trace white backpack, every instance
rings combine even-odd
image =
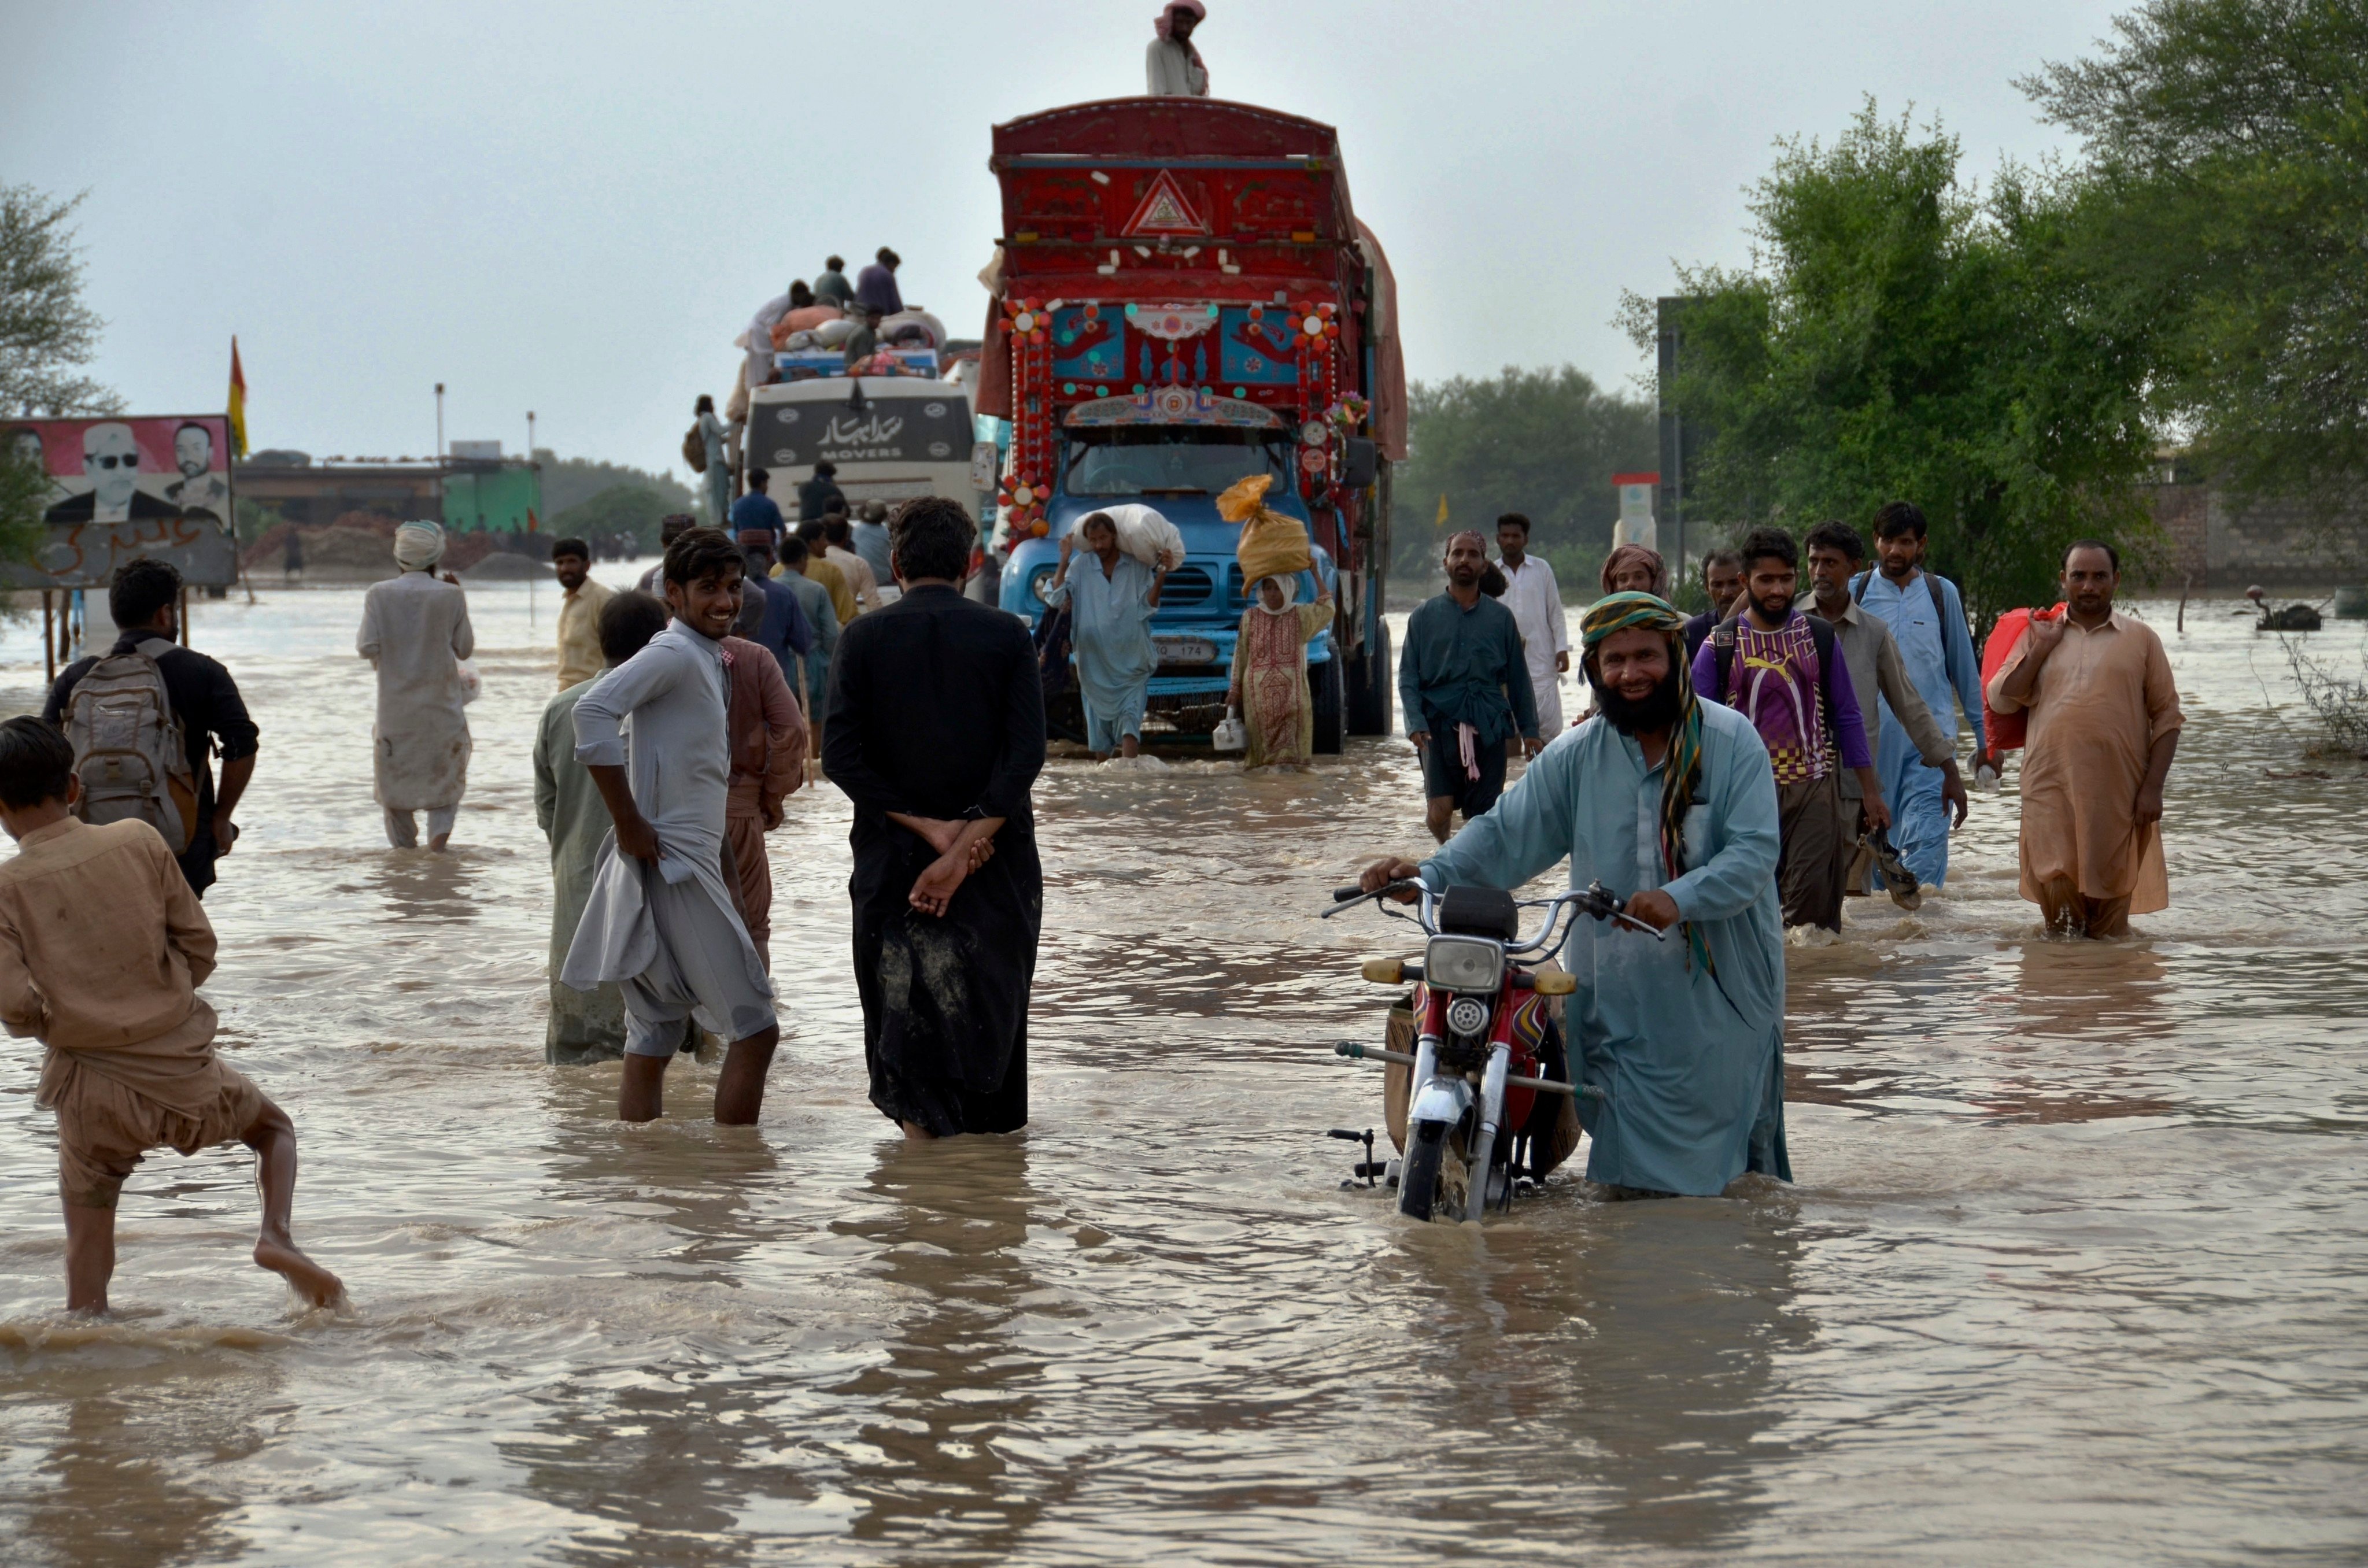
[[[182,726],[172,708],[156,658],[176,645],[159,637],[138,642],[133,651],[100,658],[75,685],[65,713],[65,728],[83,792],[77,814],[92,825],[136,818],[154,827],[176,855],[186,852],[197,833],[198,796]]]

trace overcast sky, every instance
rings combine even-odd
[[[373,9],[313,4],[82,5],[0,0],[0,181],[89,195],[81,215],[90,302],[108,322],[96,371],[144,414],[221,409],[232,333],[242,343],[253,444],[327,454],[416,455],[434,447],[433,383],[449,384],[447,436],[524,445],[526,411],[558,452],[674,469],[696,393],[729,391],[734,337],[757,305],[836,250],[856,262],[884,243],[902,253],[904,294],[975,336],[999,208],[985,162],[992,123],[1059,104],[1139,92],[1156,0],[882,0],[837,5],[407,4]],[[1766,170],[1778,137],[1834,134],[1870,93],[1886,112],[1940,113],[1978,172],[2061,146],[2010,83],[2044,60],[2084,53],[2116,9],[2100,0],[2003,5],[1903,0],[1775,6],[1746,0],[1572,5],[1401,0],[1213,0],[1200,42],[1217,93],[1337,124],[1358,211],[1383,239],[1398,276],[1409,375],[1425,380],[1566,362],[1623,386],[1641,362],[1611,323],[1621,290],[1667,291],[1672,261],[1744,261],[1743,188]]]

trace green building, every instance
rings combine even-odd
[[[449,531],[524,531],[539,525],[541,510],[539,467],[520,460],[478,460],[456,458],[448,460],[442,484],[443,523]]]

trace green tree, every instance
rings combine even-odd
[[[545,520],[541,530],[553,540],[571,537],[592,539],[632,533],[645,549],[656,549],[661,517],[668,513],[688,510],[666,494],[641,484],[610,486]]]
[[[2086,264],[2130,292],[2153,298],[2166,323],[2161,387],[2180,421],[2200,435],[2205,466],[2241,493],[2318,501],[2328,510],[2368,498],[2368,5],[2360,0],[2151,0],[2115,23],[2116,36],[2089,59],[2049,65],[2018,84],[2053,121],[2082,136],[2089,160],[2084,196]]]
[[[2145,296],[2086,268],[2078,237],[2078,189],[2064,175],[2009,166],[1983,191],[1959,179],[1959,142],[1940,130],[1880,119],[1872,99],[1834,143],[1787,142],[1750,202],[1756,244],[1750,267],[1680,269],[1681,291],[1691,296],[1679,378],[1661,394],[1713,436],[1689,467],[1690,515],[1723,518],[1735,529],[1774,523],[1798,533],[1830,517],[1861,525],[1886,500],[1915,500],[1931,519],[1936,567],[1959,582],[1980,617],[2048,594],[2061,545],[2089,533],[2143,548],[2157,537],[2137,487],[2148,476],[2157,433],[2147,395],[2157,330]],[[1621,320],[1643,350],[1656,344],[1653,301],[1626,294]]]
[[[81,371],[94,356],[104,322],[83,302],[83,264],[68,221],[84,199],[54,199],[30,186],[0,187],[0,410],[62,415],[120,412],[120,397]]]
[[[94,355],[103,322],[82,301],[83,267],[68,221],[83,198],[57,200],[28,186],[0,187],[0,411],[58,415],[120,412],[121,399],[81,370]],[[45,537],[42,516],[51,487],[39,465],[17,457],[12,445],[0,452],[0,560],[30,561]]]
[[[559,459],[551,449],[538,449],[533,456],[540,467],[544,512],[553,515],[564,513],[608,490],[628,485],[654,494],[663,501],[662,512],[696,512],[699,508],[692,492],[667,474],[654,473],[628,465],[582,459]]]
[[[18,456],[13,449],[0,448],[0,561],[31,562],[48,535],[42,517],[51,500],[51,483],[41,465]]]
[[[1567,365],[1553,369],[1504,369],[1495,380],[1452,379],[1438,383],[1416,383],[1409,391],[1409,457],[1393,479],[1393,571],[1402,581],[1422,583],[1437,574],[1445,537],[1435,524],[1440,496],[1447,497],[1451,530],[1475,527],[1493,540],[1495,517],[1517,510],[1532,518],[1532,548],[1554,565],[1565,585],[1583,567],[1582,585],[1591,583],[1618,515],[1613,473],[1652,467],[1657,443],[1654,411],[1641,400],[1604,392],[1586,374]]]

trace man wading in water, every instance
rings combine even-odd
[[[1622,1195],[1715,1195],[1746,1171],[1791,1179],[1782,1123],[1783,949],[1774,876],[1780,854],[1777,794],[1767,748],[1743,714],[1697,699],[1680,658],[1683,617],[1651,595],[1622,592],[1598,602],[1584,616],[1582,667],[1597,699],[1598,715],[1551,744],[1505,797],[1424,864],[1384,858],[1361,874],[1366,892],[1417,875],[1434,893],[1457,884],[1514,890],[1566,858],[1573,889],[1599,880],[1668,939],[1581,918],[1560,955],[1581,988],[1569,1013],[1577,1081],[1606,1088],[1610,1100],[1581,1099],[1581,1120],[1593,1137],[1587,1176]]]
[[[588,685],[575,709],[575,756],[588,769],[614,824],[614,841],[602,846],[592,892],[560,978],[581,992],[610,980],[621,984],[628,1022],[619,1119],[644,1122],[661,1115],[664,1075],[677,1048],[682,1020],[692,1016],[732,1042],[717,1081],[714,1119],[723,1124],[752,1124],[758,1119],[767,1073],[780,1037],[773,989],[725,878],[724,850],[730,756],[727,724],[728,677],[721,642],[737,617],[744,560],[735,543],[715,529],[694,527],[669,546],[662,566],[672,623],[633,656]]]
[[[2021,892],[2041,905],[2050,928],[2096,937],[2127,934],[2129,915],[2162,910],[2169,902],[2160,830],[2164,789],[2184,721],[2167,656],[2153,629],[2114,612],[2119,555],[2107,542],[2083,540],[2068,548],[2060,573],[2066,615],[2032,622],[1987,689],[1990,706],[2002,714],[2027,708],[2031,715],[2021,786]]]
[[[839,642],[824,736],[828,777],[853,801],[853,937],[872,1103],[914,1139],[1015,1131],[1027,1122],[1026,1024],[1043,903],[1030,794],[1046,756],[1041,678],[1028,629],[1016,618],[964,598],[959,591],[977,529],[958,503],[927,497],[903,505],[890,525],[893,569],[904,597],[848,627]]]
[[[1443,556],[1448,589],[1418,607],[1408,619],[1399,672],[1400,707],[1424,770],[1427,823],[1436,840],[1446,842],[1454,812],[1461,811],[1467,824],[1490,810],[1504,787],[1507,741],[1519,733],[1530,756],[1542,748],[1534,692],[1517,621],[1511,611],[1482,592],[1483,575],[1489,566],[1482,536],[1467,529],[1450,538]]]

